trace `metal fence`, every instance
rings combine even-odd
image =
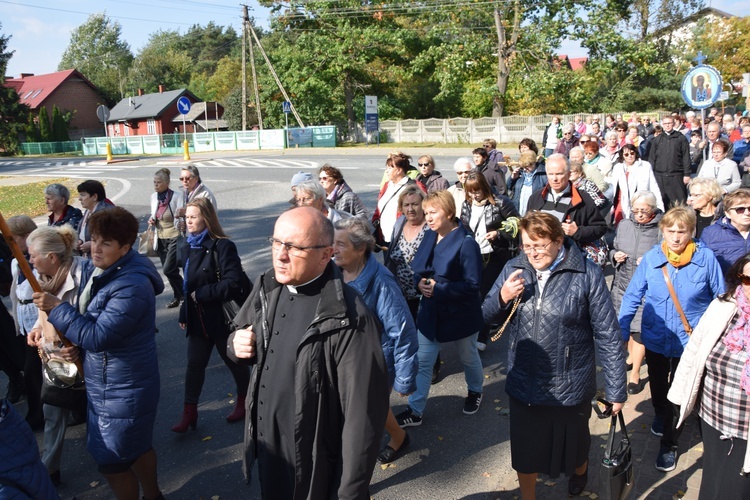
[[[229,132],[218,132],[133,136],[83,138],[79,141],[47,143],[22,143],[23,153],[36,155],[80,151],[86,156],[106,154],[106,147],[109,143],[113,155],[178,154],[183,153],[183,142],[187,139],[189,152],[201,152],[295,148],[314,147],[337,147],[337,132],[335,126],[314,126],[303,129],[265,130]]]

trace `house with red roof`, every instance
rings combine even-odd
[[[28,105],[36,115],[42,107],[47,108],[48,115],[51,119],[54,104],[63,112],[74,111],[69,127],[70,140],[74,140],[88,136],[100,136],[104,135],[103,125],[99,121],[96,114],[97,107],[104,102],[96,86],[75,69],[71,69],[43,75],[36,75],[28,73],[23,73],[17,78],[5,76],[5,86],[13,88],[19,94],[21,103]]]
[[[588,57],[583,57],[571,58],[564,54],[560,54],[555,57],[553,61],[553,65],[558,68],[566,68],[574,71],[578,71],[583,69],[585,65],[588,61]]]
[[[186,89],[165,90],[164,85],[159,85],[159,92],[155,93],[145,94],[142,89],[138,89],[137,95],[125,98],[112,108],[107,122],[108,136],[126,136],[171,134],[183,133],[181,115],[178,110],[177,103],[180,97],[186,96],[192,105],[200,101],[193,93]],[[186,118],[187,133],[197,132],[192,119]],[[205,110],[205,106],[200,110]]]

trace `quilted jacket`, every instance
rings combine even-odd
[[[509,338],[508,365],[506,393],[527,405],[556,406],[574,406],[592,399],[597,391],[595,353],[603,368],[606,397],[610,402],[624,402],[626,398],[626,371],[621,339],[618,330],[617,319],[602,272],[596,265],[584,258],[572,240],[566,236],[564,243],[566,254],[563,260],[552,272],[541,296],[537,284],[537,274],[524,253],[509,261],[491,289],[482,306],[485,324],[503,324],[511,310],[512,304],[501,304],[499,295],[501,287],[511,273],[521,268],[526,285],[519,306],[506,328],[506,334]]]
[[[724,293],[724,281],[719,264],[711,250],[698,241],[691,262],[680,268],[676,268],[669,264],[660,246],[655,246],[644,256],[633,277],[623,297],[619,317],[621,331],[624,340],[629,340],[630,324],[643,299],[643,312],[641,330],[641,340],[647,349],[667,357],[680,357],[689,339],[664,280],[662,267],[666,266],[675,291],[690,325],[694,328],[714,298],[719,294]]]
[[[0,497],[4,500],[24,500],[30,498],[37,500],[52,500],[60,498],[51,481],[45,466],[41,461],[38,447],[34,434],[23,419],[7,400],[0,400],[0,479],[16,485],[0,484]]]
[[[407,303],[393,274],[384,266],[371,253],[364,267],[358,277],[347,284],[357,291],[367,305],[383,324],[381,335],[381,343],[390,378],[390,383],[394,391],[403,394],[408,394],[416,391],[416,376],[418,369],[417,351],[418,347],[417,330]]]
[[[738,230],[733,226],[728,218],[724,217],[719,221],[705,228],[702,233],[700,239],[706,246],[712,250],[721,267],[723,272],[726,273],[731,265],[749,252],[750,252],[750,241],[742,236]]]
[[[131,249],[126,255],[94,279],[91,289],[91,300],[84,315],[79,314],[77,307],[64,302],[50,311],[48,320],[74,344],[80,346],[85,352],[83,365],[89,404],[88,425],[98,421],[100,416],[109,419],[136,420],[140,417],[155,414],[159,398],[160,381],[155,340],[155,296],[163,291],[164,284],[152,261]],[[103,442],[89,439],[88,449],[98,463],[113,463],[99,461],[111,458],[111,450],[95,448]],[[133,432],[128,437],[133,448],[141,444],[150,446],[152,430],[146,428],[139,432]],[[104,441],[121,439],[118,426],[112,425],[99,429]],[[81,283],[87,283],[94,268],[87,260]]]

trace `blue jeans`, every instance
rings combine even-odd
[[[410,395],[408,402],[413,413],[421,417],[425,408],[431,385],[432,371],[442,344],[436,340],[430,340],[418,331],[419,347],[418,353],[419,369],[417,376],[417,390]],[[476,344],[478,332],[470,336],[447,344],[454,344],[457,348],[460,360],[464,367],[465,378],[469,391],[482,394],[483,374],[483,368]]]

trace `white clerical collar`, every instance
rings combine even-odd
[[[325,271],[325,270],[322,272],[317,276],[311,280],[305,283],[298,285],[286,285],[287,288],[290,293],[294,294],[298,294],[297,288],[303,287],[315,281],[322,276]]]

